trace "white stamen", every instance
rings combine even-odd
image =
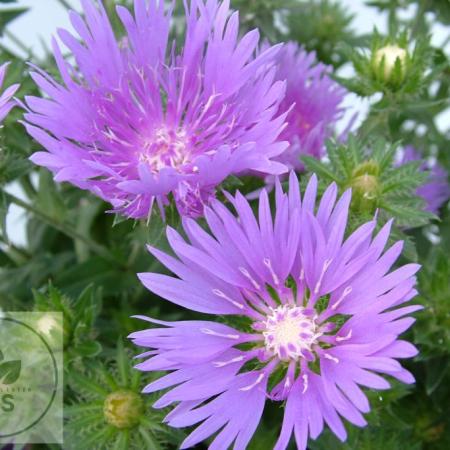
[[[284,386],[286,389],[290,387],[291,385],[291,381],[289,376],[289,374],[286,378],[284,385]]]
[[[223,334],[207,328],[203,328],[199,330],[204,334],[231,339],[239,339],[240,337],[239,335]]]
[[[343,293],[339,299],[332,305],[331,304],[331,309],[334,310],[341,304],[345,297],[351,293],[352,292],[352,288],[353,287],[349,286],[344,289]]]
[[[347,340],[351,338],[352,334],[352,329],[350,329],[348,333],[346,334],[348,335],[342,336],[336,336],[336,341],[338,342]]]
[[[141,162],[147,164],[152,172],[156,173],[163,168],[169,166],[177,168],[182,165],[188,162],[190,157],[189,142],[186,131],[182,129],[169,130],[165,126],[157,129],[150,135],[142,137],[141,145],[141,149],[137,156]]]
[[[279,283],[279,279],[276,273],[275,273],[270,260],[269,258],[264,258],[263,261],[264,265],[268,268],[271,273],[275,285],[278,285]]]
[[[226,366],[233,363],[242,361],[246,357],[242,356],[239,356],[227,361],[221,361],[213,362],[213,365],[218,368]]]
[[[308,387],[308,376],[305,372],[302,376],[303,382],[303,387],[302,394],[303,394],[307,391]]]
[[[328,259],[324,261],[323,267],[319,279],[315,287],[314,292],[316,294],[318,294],[324,277],[325,273],[331,264],[332,263],[332,259]]]
[[[241,266],[240,268],[239,266],[239,271],[251,282],[254,287],[258,290],[261,288],[259,284],[250,274],[248,271],[248,270]]]
[[[305,309],[301,307],[289,305],[282,305],[275,308],[271,308],[272,313],[268,316],[264,322],[264,329],[263,334],[265,341],[266,350],[270,353],[275,355],[281,360],[297,360],[303,357],[303,351],[311,352],[312,347],[322,334],[318,329],[315,319],[308,316],[304,313]]]
[[[239,389],[241,391],[246,391],[250,390],[260,383],[263,379],[265,375],[264,373],[260,373],[256,381],[250,385],[247,386]]]
[[[218,289],[213,289],[212,292],[219,297],[220,297],[226,300],[232,304],[240,309],[244,309],[245,306],[243,304],[233,300],[220,290]]]
[[[336,363],[339,363],[339,359],[327,353],[323,353],[323,356],[327,359],[332,361]]]

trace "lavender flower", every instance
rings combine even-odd
[[[228,196],[237,212],[237,217],[217,200],[204,210],[210,234],[189,217],[183,221],[190,244],[169,226],[167,235],[176,258],[149,246],[150,252],[178,277],[152,273],[139,274],[141,281],[151,291],[176,304],[197,312],[214,315],[213,319],[169,322],[138,316],[160,326],[134,333],[130,336],[136,345],[150,349],[140,357],[148,358],[136,367],[143,371],[171,371],[145,387],[144,392],[167,390],[154,406],[160,408],[178,403],[165,419],[172,427],[185,427],[201,423],[184,441],[182,448],[190,447],[218,432],[210,448],[217,449],[227,448],[234,442],[234,449],[245,449],[261,418],[266,401],[286,402],[281,433],[275,448],[285,450],[293,432],[299,449],[305,450],[309,435],[313,440],[321,434],[325,422],[343,442],[347,437],[340,415],[359,427],[367,424],[362,415],[370,410],[369,403],[360,386],[386,390],[391,386],[381,373],[411,384],[414,377],[395,360],[412,357],[418,353],[414,346],[397,337],[415,322],[408,315],[422,306],[402,306],[416,295],[414,275],[420,267],[412,263],[389,272],[401,252],[402,241],[383,252],[390,234],[391,223],[386,224],[372,239],[376,221],[367,222],[344,240],[351,195],[349,190],[336,202],[337,186],[330,184],[316,209],[317,178],[312,177],[301,200],[297,178],[291,173],[289,194],[284,193],[278,181],[275,188],[276,212],[272,218],[267,192],[262,190],[259,201],[259,215],[255,217],[247,200],[238,192],[235,197]]]
[[[328,76],[332,68],[316,62],[315,53],[309,53],[292,42],[285,45],[278,55],[278,64],[277,79],[287,81],[286,94],[281,105],[281,109],[287,109],[295,104],[288,116],[288,125],[281,135],[282,139],[290,141],[290,147],[277,159],[298,170],[303,167],[299,159],[302,154],[306,154],[319,158],[323,155],[325,140],[331,136],[336,121],[341,117],[343,110],[340,105],[345,95],[346,91]]]
[[[57,43],[52,44],[63,85],[38,68],[32,76],[37,84],[50,98],[28,97],[27,131],[48,150],[34,153],[32,161],[51,170],[57,181],[67,181],[81,188],[89,190],[112,204],[115,210],[135,218],[147,217],[155,201],[162,207],[172,193],[182,213],[195,216],[202,212],[204,203],[214,197],[215,187],[229,175],[251,170],[267,174],[277,174],[286,171],[285,166],[273,160],[288,146],[277,139],[284,126],[286,114],[278,114],[279,104],[285,92],[285,82],[275,80],[275,59],[278,45],[256,55],[259,37],[257,29],[239,39],[238,13],[229,15],[229,0],[220,3],[216,0],[191,0],[186,6],[186,38],[181,52],[177,53],[175,43],[169,45],[168,40],[172,9],[165,11],[165,2],[156,0],[134,0],[134,17],[125,7],[117,6],[117,12],[126,30],[126,37],[117,42],[104,8],[88,0],[82,0],[85,18],[71,11],[71,21],[82,42],[65,30],[59,30],[59,37],[75,58],[76,66],[64,59]]]
[[[448,181],[448,174],[444,168],[439,163],[435,162],[434,163],[424,162],[421,167],[421,170],[428,170],[430,173],[428,181],[417,189],[416,194],[424,199],[426,203],[426,210],[435,214],[438,214],[440,208],[450,197],[450,187]],[[401,159],[400,164],[402,164],[414,161],[420,161],[422,158],[420,154],[411,146],[406,146]]]
[[[2,123],[4,119],[15,105],[14,101],[11,100],[13,96],[19,87],[19,84],[13,84],[6,89],[0,96],[0,123]],[[2,87],[6,73],[9,63],[7,62],[0,66],[0,88]]]

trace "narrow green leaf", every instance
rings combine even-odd
[[[14,20],[29,10],[26,8],[20,7],[22,8],[13,8],[5,10],[1,10],[0,15],[0,35],[2,35],[5,27],[6,27],[8,23]]]
[[[311,172],[315,172],[318,176],[326,179],[327,180],[338,182],[338,178],[336,174],[332,172],[328,166],[315,158],[310,156],[305,155],[301,158],[304,163],[307,169]]]

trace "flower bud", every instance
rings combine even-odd
[[[405,72],[408,55],[407,50],[396,45],[386,45],[376,51],[373,57],[373,69],[377,78],[387,83],[393,82],[397,84],[403,81],[405,76]],[[400,64],[400,74],[396,74],[394,71],[398,60]]]
[[[352,206],[357,210],[361,212],[368,212],[372,213],[376,208],[379,191],[379,181],[378,177],[379,173],[379,168],[377,163],[373,161],[368,161],[355,168],[350,185],[353,193],[352,198]]]
[[[132,391],[126,390],[122,390],[111,393],[106,397],[103,410],[105,419],[108,423],[120,429],[131,428],[137,426],[144,411],[144,404],[140,395]]]

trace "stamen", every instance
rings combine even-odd
[[[280,283],[279,278],[275,272],[272,266],[271,262],[269,258],[264,258],[263,261],[264,265],[268,268],[271,273],[273,280],[275,285],[278,285]]]
[[[339,363],[339,359],[327,353],[323,353],[323,356],[327,359],[332,361],[336,363]]]
[[[142,136],[141,147],[138,156],[140,162],[148,164],[152,172],[156,173],[165,167],[172,167],[176,168],[189,162],[190,156],[190,152],[189,148],[190,142],[184,129],[169,129],[164,126],[153,131],[150,136]]]
[[[352,288],[353,287],[349,286],[344,289],[343,293],[339,299],[331,306],[331,309],[334,310],[341,304],[345,297],[351,293],[352,292]]]
[[[328,259],[324,261],[323,267],[321,273],[321,274],[317,283],[314,290],[314,294],[318,294],[324,277],[325,273],[331,264],[332,263],[332,259]]]
[[[257,281],[252,277],[248,271],[248,270],[241,266],[240,265],[239,270],[252,284],[255,288],[255,289],[260,290],[261,288],[261,287]]]
[[[256,386],[263,380],[265,375],[264,373],[260,373],[256,381],[250,385],[244,387],[239,389],[241,391],[247,391],[252,389]]]
[[[213,289],[212,292],[217,296],[226,300],[232,304],[240,309],[244,309],[245,308],[244,304],[238,302],[233,300],[220,290],[218,289]]]
[[[245,359],[245,356],[241,355],[241,356],[236,357],[227,361],[221,361],[213,362],[213,365],[218,368],[223,367],[236,362],[239,362]]]
[[[291,385],[291,381],[289,376],[287,376],[285,381],[284,386],[286,389],[290,387]]]
[[[302,377],[303,381],[303,387],[302,394],[303,394],[307,391],[308,387],[308,377],[307,373],[303,373]]]
[[[207,328],[204,328],[200,329],[200,331],[205,334],[220,337],[237,340],[238,339],[241,337],[239,335],[225,334],[219,333],[213,330]]]
[[[338,342],[347,340],[351,338],[352,334],[352,329],[350,329],[348,333],[344,336],[336,336],[336,341]]]
[[[304,307],[286,305],[282,305],[272,310],[272,314],[267,317],[264,323],[265,330],[263,334],[267,351],[277,356],[281,360],[296,360],[300,358],[305,358],[309,360],[314,360],[315,358],[311,351],[312,347],[316,342],[318,337],[322,336],[322,332],[318,331],[318,326],[315,321],[315,313],[313,317],[306,316]]]

